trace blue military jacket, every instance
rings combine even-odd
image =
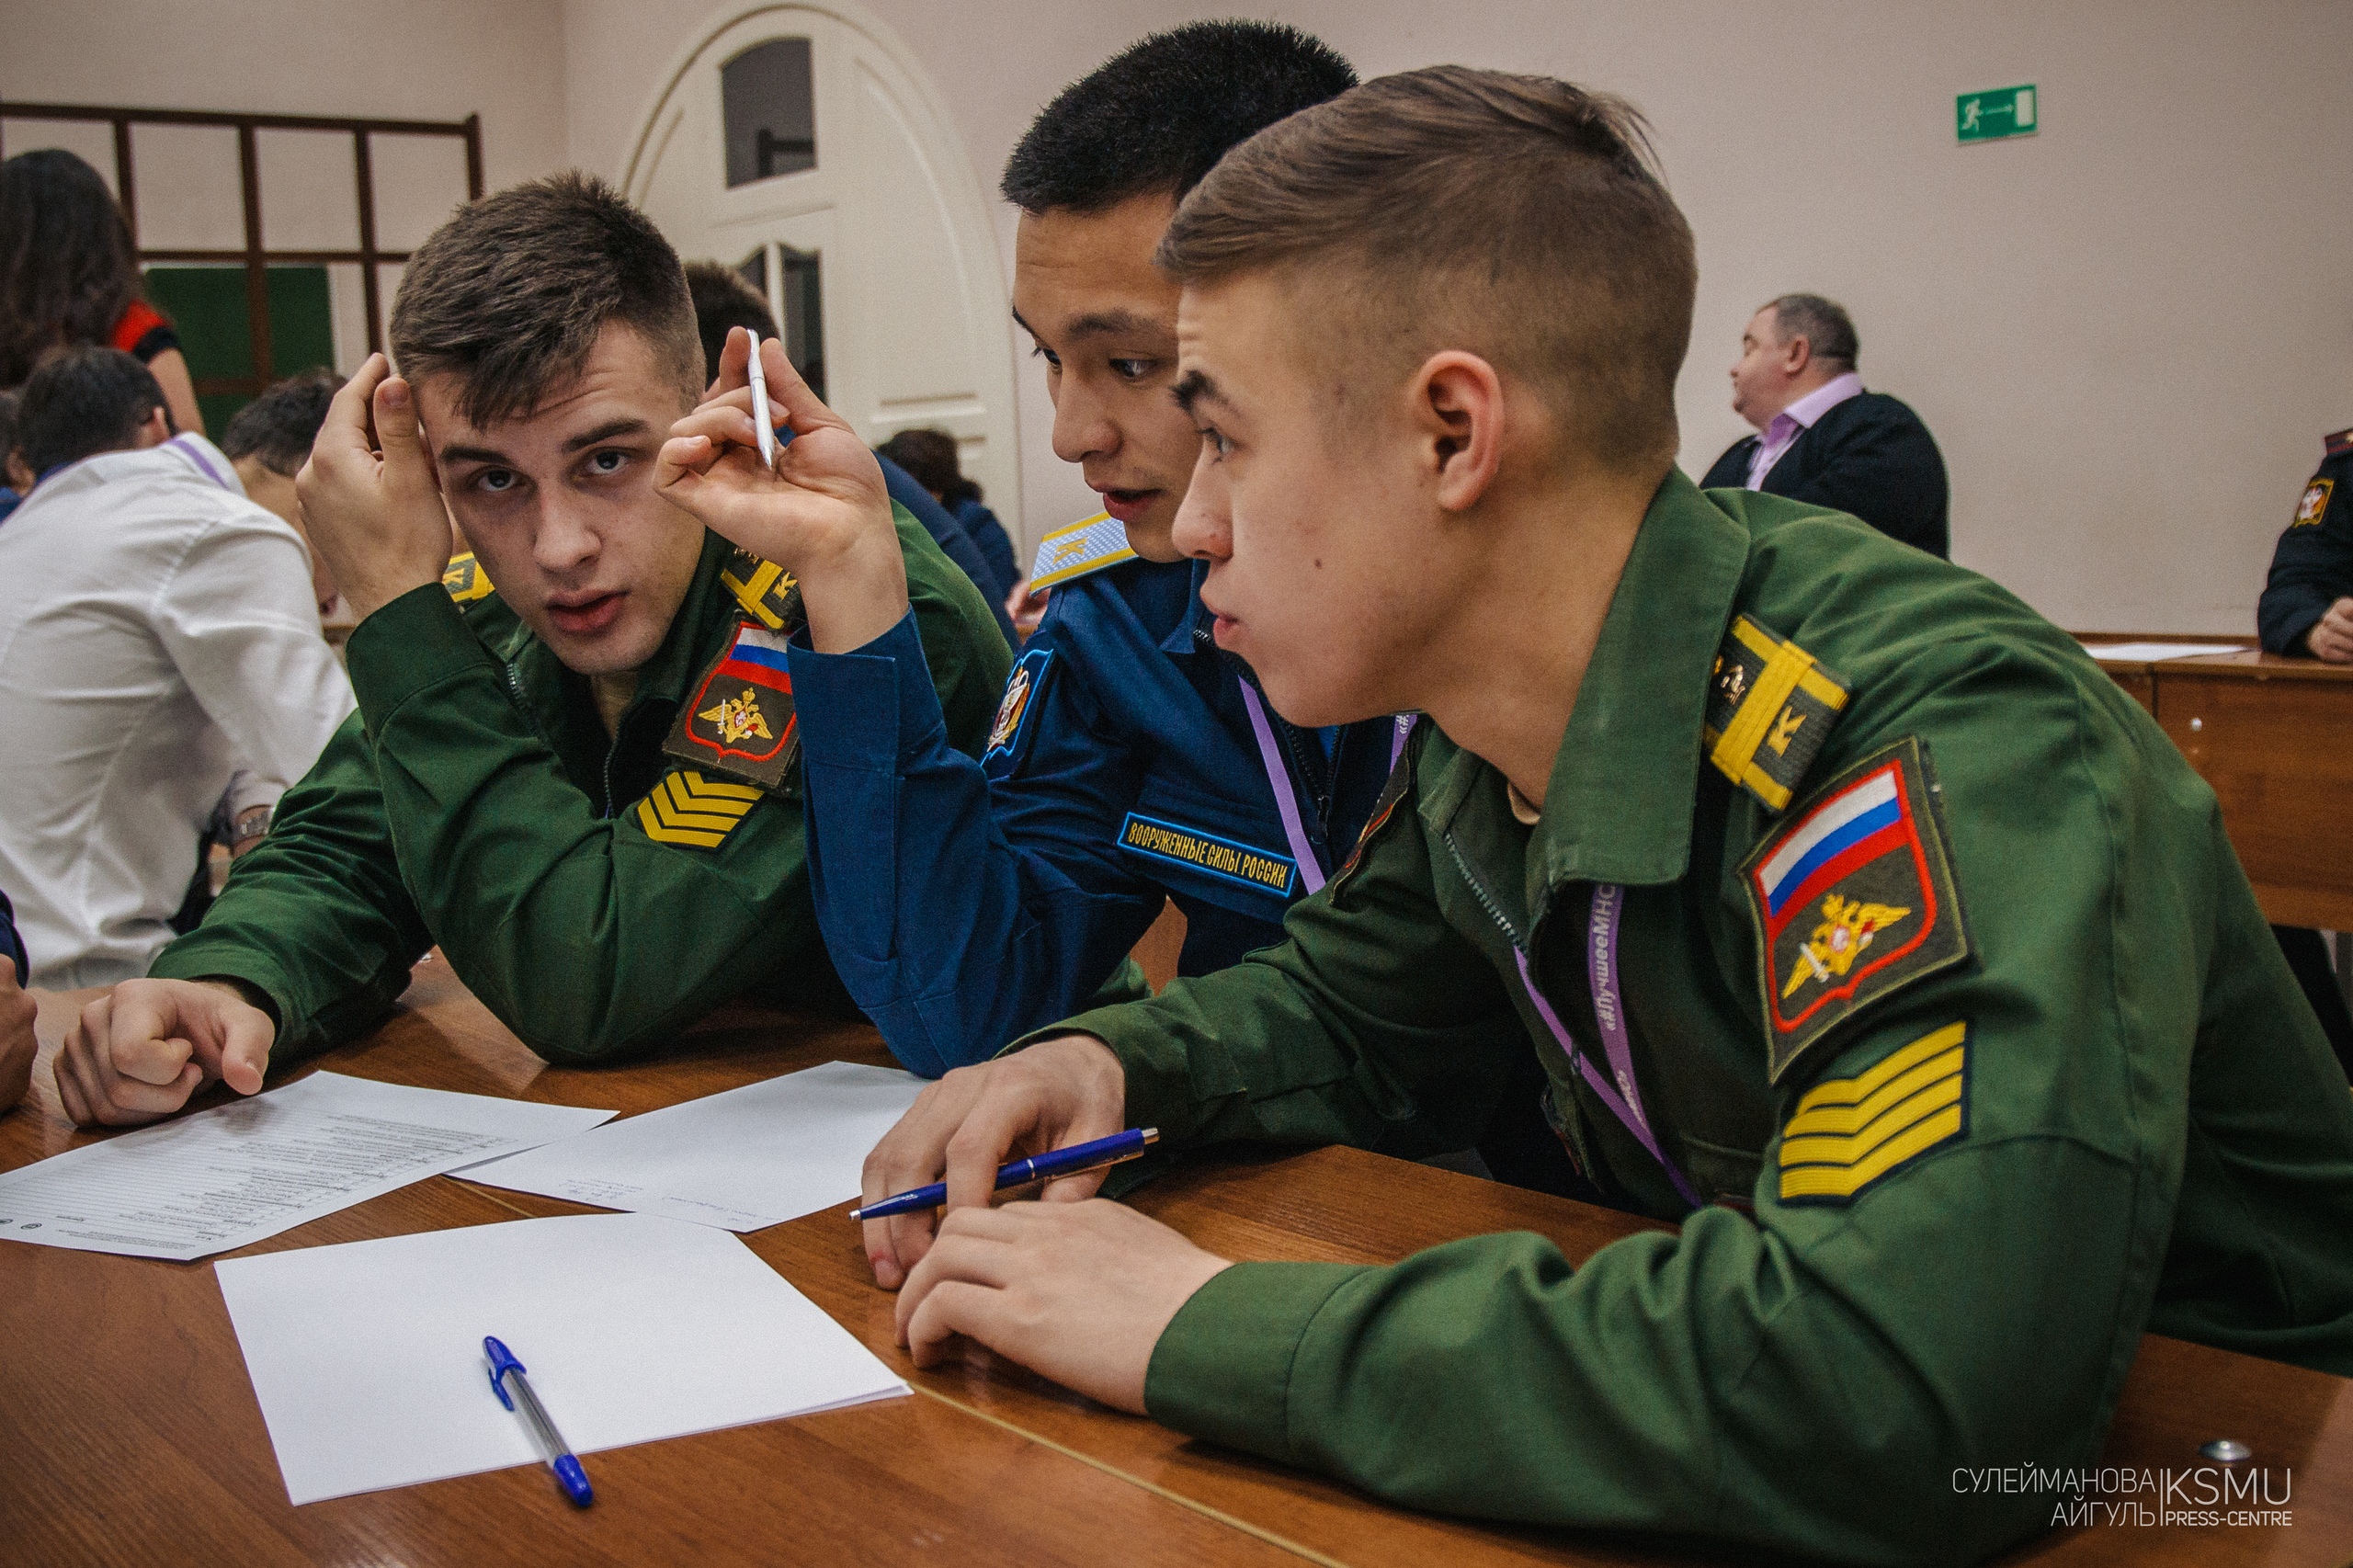
[[[1138,561],[1120,550],[1096,571],[1056,583],[1044,620],[1014,665],[986,751],[977,764],[950,746],[911,620],[849,655],[818,655],[798,638],[789,654],[808,784],[807,848],[820,926],[840,976],[904,1064],[928,1076],[988,1058],[1012,1039],[1079,1010],[1106,983],[1170,898],[1188,919],[1179,973],[1204,974],[1280,939],[1282,915],[1305,891],[1242,694],[1243,665],[1215,647],[1199,594],[1201,566]],[[1391,767],[1394,725],[1385,718],[1321,733],[1290,726],[1266,712],[1312,850],[1326,871],[1345,857],[1371,812]]]

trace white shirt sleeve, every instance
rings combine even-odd
[[[233,787],[240,806],[272,802],[311,768],[331,735],[356,706],[347,677],[321,633],[303,544],[285,524],[246,502],[206,525],[160,587],[150,613],[151,623],[200,706],[229,739],[243,768]]]

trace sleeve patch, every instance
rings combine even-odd
[[[732,594],[745,615],[771,632],[796,631],[803,619],[796,580],[775,563],[771,563],[738,548],[720,574],[722,583]]]
[[[1942,825],[1933,802],[1923,748],[1916,738],[1907,737],[1871,755],[1827,784],[1795,812],[1790,824],[1760,846],[1741,869],[1756,927],[1759,977],[1768,1033],[1768,1078],[1777,1084],[1801,1054],[1831,1029],[1875,1002],[1964,960],[1972,949]]]
[[[2308,486],[2298,504],[2290,528],[2319,524],[2325,515],[2335,481],[2329,478],[2315,478]]]
[[[1966,1137],[1969,1042],[1966,1022],[1955,1022],[1914,1040],[1857,1077],[1824,1081],[1805,1093],[1783,1131],[1779,1153],[1779,1199],[1785,1204],[1847,1204],[1912,1160]]]
[[[1786,808],[1847,700],[1847,685],[1793,642],[1779,638],[1745,614],[1736,618],[1716,657],[1703,733],[1711,763],[1775,812]]]
[[[732,642],[704,672],[691,697],[681,706],[663,747],[665,754],[769,790],[784,785],[799,750],[797,722],[783,634],[745,621],[738,625]]]
[[[453,601],[461,605],[483,598],[494,591],[492,583],[473,554],[468,551],[451,558],[445,568],[441,584]]]
[[[1012,667],[980,762],[992,778],[1004,777],[1017,761],[1031,731],[1035,728],[1035,715],[1042,706],[1043,687],[1055,651],[1051,646],[1026,651]]]
[[[660,843],[705,849],[717,849],[762,796],[761,790],[746,785],[711,779],[694,770],[679,770],[665,776],[638,807],[639,823],[648,838]]]

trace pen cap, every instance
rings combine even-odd
[[[484,1353],[489,1363],[488,1374],[491,1385],[504,1406],[510,1411],[516,1408],[502,1381],[508,1371],[522,1373],[528,1370],[498,1339],[493,1336],[485,1336],[483,1343]]]

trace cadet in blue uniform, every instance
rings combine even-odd
[[[2257,613],[2262,647],[2276,654],[2310,654],[2333,663],[2353,663],[2353,428],[2325,437],[2324,461],[2304,490],[2290,523],[2279,538]]]
[[[1242,665],[1214,647],[1197,569],[1168,540],[1199,446],[1196,428],[1172,400],[1177,291],[1150,263],[1175,204],[1233,143],[1354,84],[1350,67],[1324,46],[1285,27],[1205,22],[1144,40],[1065,91],[1041,113],[1010,159],[1002,189],[1019,208],[1015,315],[1036,341],[1056,403],[1054,447],[1105,497],[1106,512],[1046,537],[1031,581],[1052,591],[1044,620],[1012,671],[986,750],[978,765],[949,747],[896,572],[859,518],[757,475],[741,391],[681,423],[708,444],[669,449],[673,498],[730,538],[758,538],[800,579],[810,628],[789,653],[809,787],[808,849],[821,926],[839,972],[901,1061],[926,1075],[985,1059],[1019,1034],[1066,1015],[1118,974],[1123,958],[1171,898],[1188,919],[1179,972],[1201,974],[1279,940],[1285,908],[1322,884],[1365,824],[1392,762],[1396,726],[1385,718],[1325,732],[1296,730],[1265,707]],[[763,363],[799,437],[833,418],[773,352]],[[740,389],[745,348],[735,339],[720,381]]]

